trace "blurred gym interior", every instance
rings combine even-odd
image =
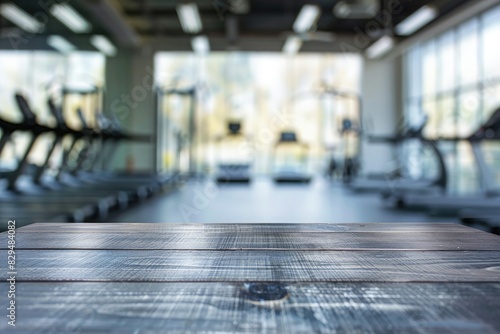
[[[358,224],[389,223],[389,229],[420,224],[451,223],[474,233],[500,234],[500,1],[496,0],[206,0],[104,0],[44,1],[21,0],[0,2],[0,233],[9,230],[7,222],[15,219],[16,228],[36,226],[105,226],[110,232],[117,223],[156,223],[168,232],[168,225],[227,224]],[[475,331],[473,327],[447,324],[456,330]],[[283,331],[279,326],[256,330]],[[310,327],[297,327],[297,331],[309,332]],[[200,330],[179,326],[178,331]],[[498,322],[488,329],[500,331]],[[209,326],[208,331],[228,330]]]
[[[2,145],[3,221],[15,216],[22,225],[42,220],[168,222],[390,222],[461,221],[486,230],[497,231],[498,186],[500,178],[498,127],[494,120],[484,128],[500,104],[498,94],[500,71],[497,63],[500,11],[495,1],[388,1],[235,1],[223,2],[139,1],[134,0],[38,4],[27,0],[2,4],[1,80]],[[26,101],[24,111],[19,98]]]

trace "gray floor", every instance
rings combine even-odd
[[[430,217],[424,213],[419,213],[399,211],[384,208],[378,194],[354,194],[339,184],[333,184],[318,180],[308,185],[276,185],[265,179],[257,179],[249,185],[230,185],[218,186],[211,182],[192,182],[187,184],[175,191],[155,198],[122,214],[111,217],[110,221],[117,222],[173,222],[180,223],[184,222],[205,223],[328,223],[378,222],[458,222],[454,219]]]

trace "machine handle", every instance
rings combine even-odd
[[[22,120],[25,122],[31,122],[35,120],[36,120],[36,116],[32,111],[26,99],[22,95],[17,93],[15,96],[16,101],[19,108],[22,114],[24,119]]]

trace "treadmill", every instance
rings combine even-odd
[[[396,194],[403,193],[408,191],[424,193],[439,193],[443,192],[447,184],[447,175],[443,157],[433,141],[427,140],[423,137],[423,131],[427,123],[426,117],[421,124],[417,126],[409,126],[400,133],[394,136],[373,136],[369,137],[369,143],[379,143],[388,144],[397,147],[401,146],[402,143],[413,139],[418,140],[421,144],[432,152],[438,163],[439,171],[435,178],[425,179],[414,179],[404,176],[399,173],[399,169],[395,172],[378,175],[370,175],[354,179],[349,185],[349,189],[355,192],[380,192],[385,199],[389,199]]]
[[[25,99],[20,95],[16,95],[16,100],[25,120],[18,129],[32,133],[32,137],[26,150],[18,166],[9,176],[7,182],[7,191],[0,193],[0,198],[3,204],[0,210],[0,215],[7,218],[18,217],[21,221],[21,225],[35,221],[54,221],[50,218],[57,217],[65,221],[87,221],[93,219],[103,220],[113,208],[125,208],[130,202],[130,192],[138,191],[138,185],[127,185],[130,180],[122,180],[113,184],[107,184],[102,181],[87,184],[75,178],[73,185],[59,184],[54,183],[49,187],[42,177],[55,147],[60,144],[65,136],[72,136],[74,141],[91,138],[90,143],[101,135],[91,131],[76,131],[68,128],[65,123],[60,110],[56,110],[53,105],[49,104],[51,112],[58,122],[56,128],[49,128],[37,123],[36,118]],[[55,133],[55,139],[52,146],[49,150],[43,166],[32,178],[23,174],[30,154],[39,136],[50,132]],[[9,131],[4,131],[4,134],[9,135]]]
[[[65,174],[83,181],[93,183],[103,183],[114,186],[127,184],[135,191],[129,192],[129,201],[134,202],[142,200],[162,191],[166,188],[173,185],[178,178],[176,173],[135,172],[125,171],[120,172],[114,171],[108,171],[110,162],[118,146],[124,142],[134,142],[151,143],[154,137],[146,135],[131,134],[123,131],[116,117],[112,119],[105,117],[102,112],[97,112],[96,115],[98,129],[90,128],[81,108],[77,112],[84,131],[87,135],[86,143],[88,147],[98,151],[98,153],[89,161],[90,167],[87,171],[82,169],[82,159],[78,165],[72,168],[69,167],[66,159],[63,164],[64,168],[60,172],[58,176],[59,180],[63,178]],[[64,100],[69,95],[73,94],[86,96],[93,93],[97,98],[102,91],[99,87],[94,87],[90,90],[82,90],[66,88],[63,91]],[[72,147],[76,144],[77,140],[72,143]]]
[[[0,215],[14,217],[22,217],[26,216],[38,219],[44,219],[55,216],[61,216],[70,221],[80,221],[95,216],[97,212],[103,215],[107,215],[108,211],[116,202],[116,197],[109,193],[105,196],[97,196],[96,194],[82,193],[79,189],[72,192],[58,192],[50,191],[32,182],[22,182],[27,180],[23,179],[28,157],[40,135],[52,132],[56,133],[56,139],[63,133],[58,129],[54,129],[38,124],[35,116],[30,110],[26,100],[19,93],[16,97],[16,101],[23,116],[23,121],[19,124],[11,124],[11,131],[4,131],[1,142],[14,131],[21,131],[31,133],[31,138],[25,151],[17,167],[7,176],[5,189],[0,192],[0,200],[2,204]],[[20,183],[25,183],[26,187],[20,187]],[[32,192],[32,196],[26,193]]]
[[[218,141],[219,161],[217,166],[216,181],[218,183],[248,183],[252,180],[250,174],[251,166],[250,158],[247,153],[246,155],[244,150],[249,147],[247,139],[241,132],[241,122],[229,122],[227,126],[228,130],[228,134]]]
[[[293,131],[285,131],[280,134],[279,140],[275,145],[273,180],[277,183],[309,183],[313,179],[311,175],[307,173],[307,160],[308,146],[300,142],[299,141],[295,132]]]
[[[145,199],[160,191],[174,179],[170,176],[151,174],[117,173],[105,171],[119,144],[125,141],[142,142],[151,142],[152,138],[148,135],[129,134],[122,131],[118,123],[106,118],[102,112],[97,112],[96,117],[100,128],[96,129],[90,127],[81,109],[77,109],[77,113],[81,122],[83,136],[73,136],[69,151],[75,148],[77,141],[83,141],[84,147],[82,151],[91,150],[99,153],[89,157],[79,157],[74,167],[69,167],[69,153],[65,157],[55,181],[64,181],[72,186],[84,187],[91,186],[93,191],[118,191],[121,207],[124,208],[131,204]],[[90,90],[73,90],[65,87],[62,94],[65,98],[70,94],[85,95],[96,94],[100,91],[97,87]],[[49,100],[49,105],[54,117],[60,121],[62,127],[68,128],[62,114],[62,110]],[[90,166],[87,171],[83,170],[85,162]],[[99,163],[103,166],[103,170],[98,170]]]
[[[149,141],[151,137],[145,136],[129,135],[112,128],[107,122],[103,115],[99,114],[98,117],[105,126],[101,126],[99,131],[89,127],[80,109],[78,112],[83,128],[84,138],[84,147],[82,151],[89,150],[99,152],[89,159],[84,157],[80,157],[73,168],[66,167],[57,177],[58,180],[63,180],[67,183],[85,187],[90,186],[96,191],[118,191],[120,195],[128,203],[134,203],[149,197],[154,193],[158,191],[158,187],[151,178],[135,178],[131,175],[118,178],[113,177],[113,173],[106,173],[102,171],[98,171],[97,166],[101,160],[104,165],[112,159],[117,144],[126,140],[136,141],[141,140]],[[87,171],[83,171],[83,164],[87,161],[90,166]],[[111,145],[111,150],[106,150],[106,144]],[[62,165],[68,166],[68,162],[66,159]],[[73,138],[77,142],[80,138]],[[71,147],[75,146],[73,141]]]
[[[109,162],[114,155],[118,146],[124,142],[147,143],[151,143],[153,137],[149,135],[131,134],[123,131],[116,119],[112,120],[105,118],[101,112],[98,116],[101,120],[101,124],[105,124],[101,129],[103,135],[100,140],[102,140],[100,154],[96,159],[93,167],[93,171],[89,174],[84,172],[81,174],[89,176],[97,181],[102,181],[110,183],[125,183],[138,185],[146,195],[148,197],[163,190],[166,186],[170,186],[176,178],[177,174],[162,174],[146,172],[109,172]],[[101,171],[96,168],[100,161],[102,166]],[[108,146],[107,152],[105,147]]]
[[[0,203],[2,203],[0,210],[0,214],[3,220],[16,219],[19,226],[32,222],[33,214],[28,211],[31,207],[26,208],[23,201],[16,197],[6,196],[0,193]],[[0,127],[2,130],[2,135],[0,138],[0,154],[1,154],[5,146],[11,139],[13,134],[19,131],[28,132],[34,129],[30,114],[25,114],[23,122],[19,123],[13,123],[0,118]],[[42,210],[38,209],[37,213],[37,218],[46,221],[78,221],[82,217],[88,215],[93,215],[95,210],[88,207],[80,208],[78,212],[66,213],[55,213],[51,212],[44,206]],[[4,172],[8,178],[15,170]],[[38,203],[43,205],[43,202]],[[92,212],[87,211],[92,210]]]
[[[431,214],[446,215],[451,215],[455,216],[465,209],[484,210],[500,208],[500,189],[496,187],[490,170],[485,161],[480,145],[484,141],[489,140],[500,141],[500,109],[497,109],[492,115],[479,129],[470,136],[466,138],[452,138],[440,139],[440,141],[447,141],[451,142],[466,141],[470,143],[480,175],[482,189],[482,193],[472,196],[428,195],[408,192],[399,194],[397,200],[402,208],[413,209],[427,209]]]

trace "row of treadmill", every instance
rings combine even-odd
[[[26,148],[16,160],[15,166],[1,169],[0,202],[0,210],[2,221],[15,220],[18,227],[35,222],[80,222],[105,220],[111,214],[125,210],[174,185],[177,179],[176,175],[162,175],[150,173],[110,172],[103,168],[112,158],[118,146],[125,142],[137,142],[150,143],[152,139],[150,135],[135,135],[124,132],[115,120],[109,119],[101,112],[96,112],[96,124],[92,128],[81,109],[76,110],[81,126],[78,130],[69,126],[61,106],[56,105],[52,99],[47,100],[48,108],[56,126],[47,126],[39,122],[26,97],[16,93],[15,98],[20,121],[14,122],[0,117],[0,155],[9,143],[15,145],[15,138],[18,133],[28,134],[29,139]],[[48,136],[50,144],[43,158],[44,162],[41,166],[28,163],[38,142],[43,136]],[[96,94],[97,87],[86,91],[76,91],[65,90],[62,94],[77,94],[81,95]],[[57,166],[53,166],[55,161],[59,162]]]
[[[352,190],[356,192],[379,192],[385,206],[392,209],[416,211],[427,211],[431,216],[459,217],[462,223],[487,230],[500,235],[500,190],[496,179],[494,167],[487,163],[482,148],[482,144],[487,141],[500,141],[500,107],[475,131],[467,137],[462,138],[458,137],[450,138],[427,139],[422,135],[428,119],[424,120],[420,126],[406,128],[400,134],[390,137],[370,137],[369,141],[373,143],[384,143],[397,147],[410,140],[417,141],[432,153],[432,158],[439,170],[434,177],[416,179],[406,177],[397,173],[389,173],[378,175],[359,176],[351,181],[348,186]],[[466,142],[470,145],[478,172],[481,191],[476,194],[463,196],[450,194],[450,166],[448,166],[439,144],[448,143]]]
[[[251,145],[248,139],[241,131],[242,124],[238,121],[230,121],[227,125],[227,134],[217,140],[218,147],[217,168],[215,179],[217,183],[249,183],[251,179],[252,156],[251,155]],[[299,183],[306,184],[310,182],[312,177],[307,171],[307,154],[308,148],[306,144],[299,141],[296,132],[288,130],[280,132],[278,141],[274,144],[274,151],[271,169],[272,179],[277,183]]]

